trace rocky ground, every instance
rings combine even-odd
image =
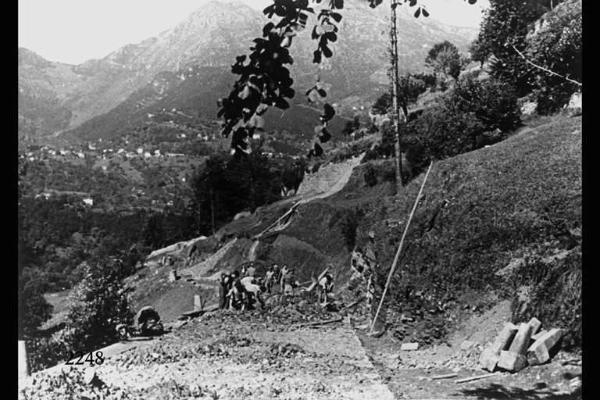
[[[484,341],[496,331],[490,327],[505,316],[505,303],[465,323],[462,330],[452,335],[446,343],[422,347],[415,351],[400,351],[400,342],[390,331],[380,339],[373,339],[356,327],[364,322],[364,310],[328,312],[305,300],[283,306],[269,304],[267,311],[227,312],[208,313],[198,318],[174,323],[172,333],[151,340],[122,343],[111,346],[102,365],[93,367],[63,365],[36,374],[19,389],[21,399],[235,399],[493,399],[509,398],[530,399],[581,399],[581,356],[559,352],[549,364],[529,368],[516,374],[498,373],[492,377],[459,385],[455,380],[488,373],[478,368],[477,361]],[[449,379],[432,379],[438,375],[457,374]],[[321,325],[310,325],[320,321],[334,321]],[[489,333],[476,335],[487,328]]]

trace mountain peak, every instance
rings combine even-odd
[[[18,65],[21,66],[28,65],[32,65],[38,67],[45,67],[51,65],[52,63],[33,51],[23,47],[18,47]]]
[[[181,25],[188,25],[191,23],[200,23],[208,21],[224,24],[232,21],[243,20],[249,17],[255,17],[260,15],[258,11],[253,9],[246,4],[238,0],[211,0],[195,11],[181,23],[176,26],[173,30],[175,30]]]

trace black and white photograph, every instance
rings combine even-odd
[[[17,354],[19,400],[405,400],[570,400],[583,399],[582,104],[582,0],[18,0],[17,206],[18,224]]]

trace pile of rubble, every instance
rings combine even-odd
[[[202,321],[212,321],[219,320],[225,323],[234,321],[240,323],[266,326],[267,330],[280,330],[284,327],[292,327],[296,324],[303,324],[327,320],[341,315],[334,311],[329,311],[317,304],[302,300],[296,303],[291,302],[286,305],[273,305],[264,310],[252,310],[241,313],[233,311],[222,311],[218,313],[208,313],[202,316]]]
[[[540,330],[541,326],[541,322],[535,317],[526,323],[522,323],[517,326],[511,323],[506,323],[504,327],[498,335],[493,343],[484,349],[480,357],[480,364],[482,368],[491,372],[499,369],[511,372],[517,372],[529,365],[537,365],[545,363],[550,360],[551,354],[555,354],[556,347],[563,334],[562,330],[558,328],[554,328],[549,330]]]
[[[284,357],[289,358],[294,356],[299,353],[304,353],[304,350],[299,346],[295,344],[289,343],[273,343],[270,348],[271,355],[278,357]]]
[[[400,349],[402,351],[395,356],[395,367],[400,368],[415,368],[427,370],[438,369],[448,369],[454,372],[462,370],[478,370],[479,356],[481,352],[481,346],[476,343],[469,341],[464,341],[458,350],[446,344],[438,345],[421,349],[417,343],[403,343]]]
[[[65,400],[77,399],[84,400],[140,400],[173,398],[184,399],[194,398],[199,399],[214,399],[219,397],[215,390],[195,384],[186,385],[178,383],[171,379],[143,388],[121,388],[104,382],[95,371],[90,368],[85,370],[74,368],[64,368],[57,374],[44,374],[34,379],[31,385],[19,392],[19,399],[28,400],[46,399]]]

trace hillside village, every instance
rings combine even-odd
[[[299,93],[288,109],[269,108],[258,125],[256,115],[243,121],[245,140],[222,136],[235,103],[218,103],[225,114],[221,125],[207,100],[230,91],[243,102],[244,73],[221,78],[219,48],[207,39],[210,57],[193,68],[178,62],[110,109],[104,93],[93,92],[104,103],[94,110],[78,102],[80,114],[51,134],[30,130],[19,151],[19,227],[22,342],[27,366],[20,365],[19,396],[24,399],[61,398],[364,399],[495,398],[578,399],[583,397],[582,336],[582,189],[581,0],[532,1],[521,7],[504,0],[492,0],[477,36],[444,27],[433,29],[432,38],[462,38],[458,46],[439,39],[421,55],[426,64],[401,71],[398,102],[400,140],[394,130],[394,103],[384,87],[388,78],[375,82],[384,69],[348,62],[347,77],[372,76],[363,94],[357,94],[333,77],[322,94],[302,104]],[[140,59],[171,35],[191,47],[185,32],[215,25],[210,9],[225,18],[231,11],[217,2],[159,38],[132,47]],[[373,19],[357,17],[369,5],[350,2],[342,27],[354,45],[387,40],[353,29],[387,19],[390,7],[380,4]],[[418,35],[434,26],[414,24],[414,7],[397,18]],[[322,58],[327,71],[340,71],[349,55]],[[306,42],[298,42],[300,67],[311,58]],[[97,360],[81,365],[69,362],[90,351]],[[117,66],[131,54],[116,52],[105,59]],[[245,25],[241,33],[249,43],[255,29]],[[252,11],[242,8],[246,19],[262,24]],[[151,320],[142,319],[143,309],[157,313]],[[506,39],[523,52],[507,50]],[[77,127],[73,122],[85,114],[90,116]]]

